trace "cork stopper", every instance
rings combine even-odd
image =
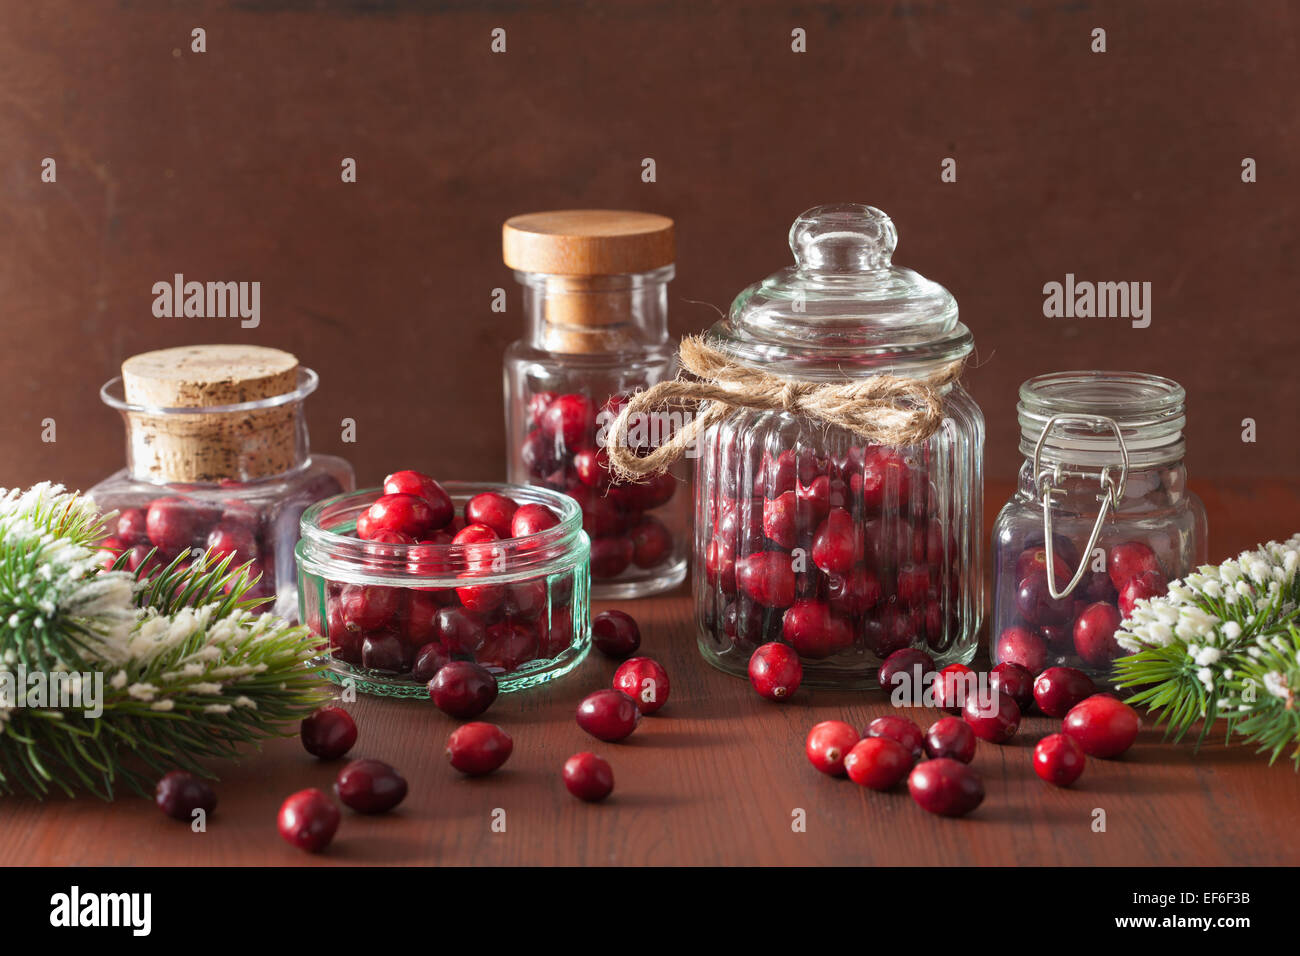
[[[300,459],[298,436],[298,402],[291,401],[262,408],[257,407],[204,413],[200,409],[254,404],[290,394],[298,389],[299,365],[296,356],[277,349],[244,345],[199,345],[160,350],[133,356],[121,365],[125,403],[169,412],[126,411],[132,474],[150,480],[172,483],[246,481],[270,477],[292,469]]]
[[[545,275],[542,294],[543,344],[548,350],[569,353],[593,353],[619,351],[636,343],[632,275],[660,269],[673,263],[675,252],[674,220],[651,213],[609,210],[566,210],[522,215],[511,218],[503,225],[503,259],[514,270]]]

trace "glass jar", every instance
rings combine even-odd
[[[122,364],[123,374],[102,386],[101,400],[122,414],[126,432],[126,467],[95,485],[89,493],[100,508],[118,510],[119,517],[104,545],[107,559],[128,551],[127,568],[164,566],[184,552],[211,548],[220,558],[233,553],[232,568],[251,561],[250,575],[260,577],[249,596],[275,599],[260,608],[294,620],[298,607],[293,554],[300,516],[308,505],[354,487],[353,468],[340,457],[311,454],[303,404],[318,386],[318,376],[289,353],[257,346],[184,346],[136,355]]]
[[[631,212],[588,210],[530,214],[510,219],[503,228],[504,259],[522,286],[527,335],[509,347],[504,362],[508,479],[564,492],[579,501],[591,547],[592,597],[603,599],[634,598],[672,588],[685,579],[689,541],[689,492],[682,467],[640,483],[611,481],[604,445],[605,432],[629,394],[677,374],[676,354],[667,330],[667,284],[674,276],[673,220],[661,216]],[[638,436],[646,442],[659,440],[650,428]]]
[[[1123,653],[1113,636],[1137,600],[1166,593],[1169,584],[1207,561],[1207,522],[1203,504],[1188,488],[1184,459],[1185,391],[1177,382],[1154,375],[1131,372],[1080,371],[1048,374],[1028,380],[1020,387],[1018,411],[1023,459],[1015,493],[997,517],[993,533],[995,564],[991,660],[1019,663],[1035,674],[1054,664],[1075,667],[1102,681],[1108,681],[1111,661]]]
[[[330,655],[321,661],[330,680],[353,680],[360,691],[385,696],[428,698],[427,683],[441,664],[453,659],[476,661],[495,674],[500,692],[518,690],[558,678],[580,664],[590,645],[588,539],[581,529],[581,510],[573,498],[536,487],[480,483],[447,482],[442,484],[460,514],[471,497],[488,491],[505,495],[521,505],[539,504],[551,509],[560,519],[557,525],[535,534],[483,544],[386,544],[355,537],[356,520],[384,492],[380,489],[363,490],[316,504],[303,515],[297,552],[302,620],[329,641]]]
[[[939,666],[972,659],[982,615],[982,413],[960,383],[941,387],[945,418],[931,438],[910,447],[872,445],[848,430],[780,411],[737,410],[706,434],[696,472],[695,590],[700,649],[706,659],[729,673],[742,675],[756,646],[782,640],[801,654],[806,683],[871,688],[884,657],[907,646],[926,650]],[[741,364],[796,382],[846,383],[886,374],[921,379],[970,354],[974,340],[958,319],[957,302],[945,288],[891,262],[897,236],[890,218],[870,205],[842,204],[809,209],[795,221],[788,237],[797,263],[741,292],[726,319],[710,329],[705,342]]]

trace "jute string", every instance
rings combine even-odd
[[[841,426],[876,444],[903,447],[927,440],[939,429],[944,417],[942,390],[959,379],[966,359],[955,360],[920,378],[882,374],[847,383],[822,384],[787,380],[730,360],[727,355],[709,346],[698,336],[683,338],[678,352],[682,371],[696,377],[693,381],[680,376],[634,394],[607,431],[606,449],[612,474],[620,480],[632,480],[664,471],[687,451],[707,429],[721,422],[737,409],[790,412],[832,426]],[[642,456],[628,444],[628,432],[633,418],[674,412],[691,413],[669,439]]]

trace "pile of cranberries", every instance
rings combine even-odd
[[[1154,549],[1141,541],[1127,540],[1105,550],[1105,570],[1088,569],[1070,596],[1054,600],[1049,592],[1046,548],[1028,548],[1006,566],[1015,584],[1011,599],[1015,609],[1008,625],[1001,630],[991,653],[995,661],[1018,663],[1035,676],[1053,663],[1078,663],[1095,671],[1104,671],[1123,652],[1114,637],[1123,619],[1133,612],[1137,600],[1165,595],[1168,589],[1166,573]],[[1058,536],[1053,539],[1053,572],[1058,591],[1070,581],[1080,560],[1077,548],[1068,539]]]
[[[610,474],[607,453],[599,441],[601,433],[612,422],[628,399],[625,395],[612,395],[599,406],[586,394],[537,391],[527,398],[528,430],[518,454],[531,483],[573,496],[582,508],[584,529],[591,539],[591,573],[593,581],[609,581],[630,571],[641,575],[673,560],[675,548],[671,530],[654,512],[667,505],[677,491],[677,480],[670,474],[657,475],[640,482],[621,482]]]
[[[748,656],[758,645],[778,641],[792,646],[802,658],[816,660],[871,655],[880,660],[907,646],[947,648],[959,626],[957,616],[962,576],[953,526],[940,518],[938,498],[924,462],[891,447],[853,445],[840,455],[823,455],[805,445],[781,450],[756,446],[742,451],[740,440],[722,443],[708,489],[707,534],[700,536],[705,551],[698,556],[708,587],[702,611],[704,625],[725,653],[735,649]]]
[[[249,577],[258,579],[249,595],[252,599],[271,596],[275,593],[276,543],[290,547],[297,538],[297,520],[309,504],[343,491],[335,479],[328,475],[320,475],[293,500],[257,503],[237,494],[247,486],[235,481],[223,481],[219,488],[228,495],[210,494],[202,496],[181,492],[160,496],[133,506],[120,508],[109,535],[100,543],[99,560],[107,570],[124,554],[126,570],[150,574],[186,553],[210,549],[219,560],[232,555],[231,568],[250,562]]]
[[[500,570],[501,545],[554,528],[561,520],[548,506],[536,503],[520,504],[499,492],[485,492],[468,499],[459,511],[443,487],[432,478],[408,469],[387,476],[380,496],[356,519],[356,537],[372,544],[378,559],[390,564],[400,560],[411,574],[446,577],[456,582],[446,587],[401,587],[328,581],[324,622],[308,622],[324,630],[336,661],[426,685],[448,664],[473,663],[495,675],[512,673],[532,661],[553,659],[571,646],[574,636],[572,574],[559,574],[503,583],[485,579]]]

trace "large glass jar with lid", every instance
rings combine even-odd
[[[685,580],[689,547],[690,493],[684,467],[641,482],[620,482],[611,478],[603,436],[630,394],[676,375],[676,352],[667,329],[667,287],[674,274],[674,222],[669,218],[649,213],[605,210],[567,210],[515,216],[503,225],[504,259],[522,286],[526,335],[509,347],[504,359],[508,473],[512,483],[536,485],[570,495],[581,504],[583,528],[591,540],[590,565],[592,598],[634,598],[670,589]],[[640,437],[649,443],[658,439],[648,431]]]
[[[990,652],[994,663],[1017,662],[1035,675],[1050,666],[1072,666],[1105,683],[1109,677],[1112,660],[1123,653],[1113,636],[1137,601],[1165,594],[1169,583],[1206,562],[1208,528],[1203,504],[1188,488],[1184,459],[1185,393],[1177,381],[1136,372],[1079,371],[1047,374],[1030,379],[1020,387],[1018,410],[1022,461],[1016,490],[993,526],[994,602]]]
[[[695,590],[700,649],[707,660],[726,671],[742,675],[755,648],[768,641],[785,642],[801,655],[805,683],[874,688],[881,661],[901,648],[922,648],[939,667],[972,659],[982,616],[981,525],[983,418],[977,405],[958,381],[942,386],[943,421],[930,438],[902,448],[870,443],[847,429],[788,412],[739,409],[705,434],[696,472]],[[710,329],[705,342],[740,364],[793,382],[846,383],[887,375],[922,381],[969,355],[974,345],[952,294],[936,283],[891,262],[898,234],[886,213],[867,205],[843,204],[813,208],[796,219],[788,235],[796,263],[741,292],[727,318]]]

